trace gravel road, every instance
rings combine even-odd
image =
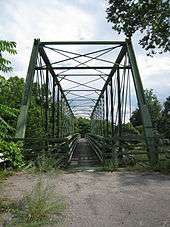
[[[65,220],[62,226],[71,227],[153,227],[170,227],[170,176],[153,173],[118,172],[111,173],[101,172],[94,172],[82,171],[84,172],[69,173],[65,173],[58,176],[54,175],[50,176],[44,174],[43,178],[48,184],[55,185],[55,192],[63,194],[69,206],[65,212]],[[23,173],[19,173],[10,177],[9,177],[2,187],[0,194],[12,198],[19,199],[25,191],[29,191],[35,183],[38,177]]]

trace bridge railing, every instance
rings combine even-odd
[[[146,101],[143,87],[138,68],[137,63],[132,45],[130,40],[126,40],[125,44],[123,45],[121,50],[105,83],[97,100],[91,115],[91,123],[92,134],[98,135],[102,136],[106,138],[110,136],[112,139],[117,136],[118,140],[117,144],[119,147],[119,152],[117,155],[120,162],[123,157],[122,149],[123,143],[121,146],[122,140],[123,126],[126,126],[130,121],[131,116],[133,111],[138,107],[140,112],[141,117],[143,126],[144,141],[147,148],[147,156],[148,162],[152,165],[156,165],[158,161],[158,152],[156,144],[157,143],[152,124],[151,118]],[[132,94],[136,95],[136,98],[134,95],[132,100]]]
[[[21,139],[11,138],[10,141],[21,142],[23,149],[23,157],[26,163],[28,162],[28,163],[32,162],[36,164],[41,158],[41,157],[45,155],[45,156],[53,158],[56,162],[56,166],[63,166],[67,165],[70,161],[74,151],[77,145],[77,141],[80,137],[80,134],[76,133],[66,137],[60,138],[45,137],[33,138],[29,138]]]
[[[111,160],[118,164],[118,163],[124,166],[129,165],[133,165],[138,164],[142,166],[145,165],[150,165],[148,157],[147,147],[143,137],[144,136],[132,134],[127,133],[129,134],[124,133],[119,140],[118,136],[112,137],[114,138],[108,137],[106,138],[102,136],[91,134],[87,134],[87,138],[93,150],[95,151],[99,158],[101,158],[102,162],[106,162],[107,160]],[[159,158],[159,164],[166,162],[170,159],[170,140],[168,139],[159,139],[157,140],[158,142],[157,147]],[[121,156],[121,163],[120,160],[120,154]]]
[[[98,158],[100,161],[101,162],[103,163],[104,161],[104,154],[103,150],[104,146],[104,137],[100,136],[96,136],[92,134],[87,134],[86,137],[88,140],[89,144],[91,148],[96,154]]]

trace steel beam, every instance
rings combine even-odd
[[[49,87],[49,77],[48,70],[46,70],[46,84],[45,91],[46,95],[45,98],[46,102],[45,107],[45,131],[48,136],[48,118],[49,112],[48,114],[49,108],[49,104],[48,95],[49,89],[48,91]]]
[[[106,95],[105,94],[106,101],[106,137],[108,137],[109,132],[108,134],[109,130],[109,126],[108,117],[109,112],[108,109],[109,109],[108,104],[109,106],[108,99],[108,91],[107,86],[105,91]]]
[[[106,77],[110,74],[101,74],[103,73],[99,74],[86,74],[82,73],[78,74],[79,73],[75,74],[63,74],[57,75],[56,73],[56,76],[61,77],[70,77],[68,76],[75,77],[94,77],[92,76],[97,77],[102,76]]]
[[[85,66],[87,67],[81,66],[76,66],[78,67],[74,66],[52,66],[53,70],[84,70],[95,69],[93,70],[100,69],[113,69],[113,67],[113,66]],[[132,67],[128,66],[121,66],[115,65],[114,67],[116,68],[123,69],[129,69]],[[45,70],[49,67],[35,67],[36,70]],[[83,62],[82,63],[83,65]]]
[[[40,44],[41,46],[48,45],[122,45],[126,42],[122,41],[50,41],[46,42],[41,42]]]
[[[113,80],[111,77],[110,86],[110,93],[111,107],[111,129],[112,139],[114,135],[114,118],[113,107],[114,109],[113,104]]]
[[[54,78],[56,74],[55,74],[54,70],[53,70],[49,60],[46,53],[42,47],[40,49],[39,47],[39,52],[45,63],[46,64],[49,71]],[[60,84],[58,80],[58,78],[56,78],[56,82],[59,87],[60,90],[65,100],[67,105],[69,108],[71,113],[73,114],[68,102],[66,97]]]
[[[40,42],[40,40],[39,39],[35,39],[34,42],[31,55],[29,64],[26,78],[24,90],[23,95],[20,112],[17,122],[16,134],[15,137],[18,138],[24,138],[25,136],[26,126],[29,103],[30,103],[31,90],[34,78],[36,62],[37,62],[38,54],[38,50]]]
[[[59,139],[59,135],[60,131],[59,132],[60,126],[60,90],[58,85],[57,88],[57,136]]]
[[[77,91],[75,92],[80,91],[89,91],[87,92],[94,91],[102,91],[99,89],[90,89],[92,90],[86,89],[77,89],[73,90],[67,89],[62,91],[64,92],[72,92]],[[70,93],[68,93],[68,94],[69,94]]]
[[[131,41],[132,40],[127,39],[126,42],[128,53],[129,58],[132,68],[132,74],[136,92],[138,101],[138,103],[140,110],[143,124],[145,137],[146,142],[148,149],[149,158],[151,163],[151,165],[153,165],[157,164],[158,160],[158,152],[156,147],[155,138],[153,130],[153,127],[150,114],[146,103],[143,86],[142,83],[136,59]]]
[[[123,45],[123,46],[118,56],[114,65],[113,66],[109,76],[108,77],[108,78],[105,83],[101,92],[99,96],[95,106],[92,113],[92,116],[94,112],[96,107],[97,107],[98,104],[100,99],[102,96],[107,86],[110,82],[110,81],[117,69],[117,68],[116,66],[121,63],[122,60],[125,55],[127,49],[126,45]]]
[[[52,134],[54,138],[55,134],[55,79],[53,76],[53,85],[52,90],[53,88],[52,99]]]
[[[118,104],[118,134],[119,150],[118,157],[120,164],[122,161],[123,156],[122,153],[121,141],[122,131],[122,110],[121,112],[122,108],[122,104],[121,101],[122,103],[121,96],[121,91],[120,78],[120,74],[118,69],[117,72],[117,88]]]

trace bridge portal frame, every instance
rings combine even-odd
[[[142,119],[146,144],[147,145],[148,153],[149,158],[152,165],[156,164],[158,160],[158,156],[157,149],[155,143],[155,137],[150,114],[147,106],[142,83],[135,55],[132,44],[130,39],[126,39],[125,41],[70,41],[42,42],[41,43],[39,39],[35,39],[34,42],[31,55],[27,73],[21,106],[21,108],[17,123],[16,138],[25,138],[26,125],[27,121],[28,110],[30,102],[31,91],[34,78],[35,70],[45,70],[46,74],[46,82],[48,85],[48,72],[53,76],[54,84],[58,86],[58,89],[61,93],[62,99],[64,99],[72,117],[75,118],[71,108],[64,91],[60,84],[59,80],[54,71],[57,67],[53,67],[44,49],[44,45],[121,45],[121,50],[115,62],[112,67],[107,67],[107,68],[111,68],[111,71],[107,78],[102,90],[99,90],[100,93],[93,110],[91,114],[91,119],[93,119],[95,114],[96,110],[100,111],[103,107],[104,92],[108,91],[108,87],[112,87],[112,80],[113,76],[117,75],[118,93],[118,97],[120,97],[119,70],[119,69],[123,67],[119,65],[127,53],[130,65],[130,66],[126,67],[132,71],[133,81],[134,84],[139,107]],[[119,98],[118,100],[119,122],[118,136],[121,141],[121,130],[122,124],[121,107],[121,103]],[[36,63],[37,63],[38,54],[41,56],[46,66],[37,67]],[[106,116],[107,135],[108,133],[108,94],[106,94]],[[46,130],[48,130],[48,116],[47,112],[48,108],[48,101],[46,98],[46,113],[45,117],[46,125]],[[94,66],[89,68],[105,69],[106,67],[102,66]],[[86,67],[72,67],[75,69],[89,69]],[[53,95],[53,104],[55,100],[55,88],[54,86]],[[55,110],[55,106],[53,106],[53,122],[55,119],[54,114]],[[112,117],[112,137],[114,136],[113,133],[113,115]],[[60,134],[58,126],[57,134],[58,138]],[[62,67],[62,69],[72,69],[71,68],[67,67]],[[59,112],[57,120],[59,126]],[[54,122],[53,123],[53,132],[55,131]],[[72,133],[74,127],[72,125]],[[113,114],[113,110],[111,114]],[[99,114],[102,115],[102,113]]]

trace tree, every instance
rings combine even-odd
[[[17,53],[15,47],[16,49],[16,43],[12,41],[6,41],[0,40],[0,72],[7,72],[12,70],[12,67],[10,66],[11,62],[8,60],[2,57],[2,52],[7,52],[11,54],[15,54]],[[13,115],[13,110],[8,107],[9,106],[2,105],[5,104],[4,101],[9,91],[7,89],[6,79],[4,77],[0,76],[0,84],[1,88],[0,97],[0,120],[1,124],[7,127],[8,125],[8,121],[7,123],[3,117],[3,115],[5,116],[9,116],[10,119],[11,115],[12,113]],[[3,135],[2,129],[1,127],[1,132]],[[10,105],[9,104],[8,101],[6,104]]]
[[[10,91],[5,78],[4,77],[0,77],[0,84],[1,88],[0,97],[0,146],[0,153],[3,153],[4,157],[5,158],[9,161],[12,167],[17,168],[22,167],[23,163],[23,158],[21,150],[21,144],[10,141],[8,140],[13,137],[15,133],[15,130],[13,126],[14,122],[16,122],[17,115],[18,111],[14,108],[8,107],[10,106],[7,100],[7,102],[6,103],[6,99],[9,94]],[[12,67],[10,66],[11,62],[8,60],[2,57],[2,52],[7,52],[11,54],[16,54],[16,44],[15,42],[3,41],[1,39],[0,44],[0,72],[8,72],[12,70]],[[12,94],[11,100],[13,97],[14,99],[14,94],[16,94],[17,90]]]
[[[0,84],[1,88],[0,95],[0,103],[7,105],[12,108],[20,108],[20,107],[22,96],[24,85],[24,79],[16,76],[14,77],[10,77],[10,78],[6,80],[4,77],[0,76]]]
[[[7,52],[7,53],[15,55],[17,53],[16,48],[16,43],[12,41],[8,41],[0,40],[0,71],[5,72],[5,73],[11,71],[12,71],[12,67],[10,66],[11,62],[2,56],[2,52]]]
[[[77,120],[77,130],[75,130],[83,136],[87,133],[91,132],[90,131],[90,120],[86,118],[79,117]]]
[[[164,107],[163,114],[165,114],[168,118],[170,115],[170,96],[168,97],[167,97],[165,102],[164,103]]]
[[[162,135],[166,138],[169,138],[170,140],[170,96],[168,97],[167,97],[165,102],[164,103],[164,107],[162,111],[162,115],[160,120],[159,123],[159,130]]]
[[[158,48],[161,50],[159,53],[165,52],[170,50],[170,42],[169,38],[170,34],[170,25],[169,21],[170,9],[169,0],[149,0],[151,1],[145,0],[108,0],[109,5],[106,11],[107,13],[107,21],[113,23],[112,28],[120,33],[124,33],[129,39],[135,32],[139,31],[142,33],[142,37],[139,41],[139,44],[149,53],[147,54],[152,54],[156,53],[155,49]]]
[[[147,103],[149,111],[150,112],[152,121],[154,128],[157,128],[159,120],[160,120],[161,116],[161,105],[157,97],[153,92],[153,89],[149,90],[146,89],[144,92],[145,92],[146,103]],[[131,115],[130,121],[134,127],[142,125],[142,121],[139,109],[138,107],[134,112],[133,110],[132,117]]]
[[[0,104],[1,102],[0,109],[0,121],[2,124],[3,126],[6,122],[6,127],[8,124],[9,123],[4,120],[6,119],[3,119],[3,115],[5,116],[9,116],[10,119],[12,112],[13,114],[13,110],[9,108],[9,102],[4,103],[4,100],[6,100],[6,96],[9,95],[9,89],[8,91],[7,86],[8,88],[6,80],[4,77],[0,76],[0,88],[1,86],[0,95]],[[2,52],[6,52],[10,54],[16,54],[16,43],[12,41],[8,41],[0,40],[0,72],[8,72],[12,70],[12,67],[10,66],[11,62],[5,58],[2,57]],[[6,103],[6,107],[5,105]],[[14,111],[15,113],[15,110]]]

